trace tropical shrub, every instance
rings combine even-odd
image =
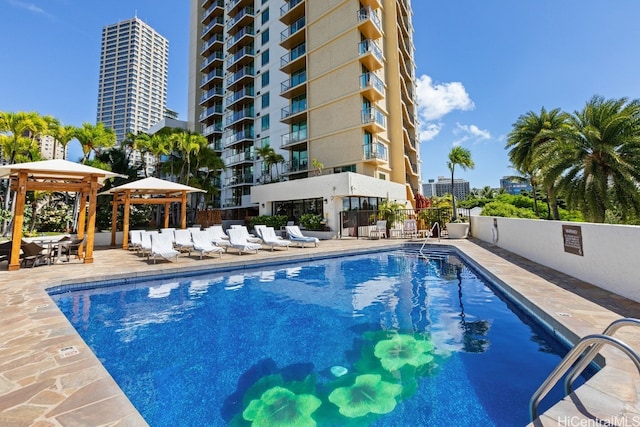
[[[268,227],[272,227],[277,230],[281,229],[283,227],[287,224],[288,218],[286,215],[275,215],[273,216],[264,215],[260,216],[254,217],[249,221],[252,228],[256,225],[264,225]]]
[[[305,229],[312,230],[324,230],[324,219],[322,215],[307,213],[300,216],[300,223]]]
[[[508,203],[498,201],[487,203],[484,207],[481,214],[483,216],[507,217],[518,218],[522,218],[537,219],[536,215],[531,210],[524,208],[520,208]]]

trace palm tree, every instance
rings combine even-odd
[[[453,211],[452,216],[452,221],[456,222],[457,218],[454,191],[454,171],[456,165],[460,166],[463,170],[472,169],[476,166],[471,158],[471,154],[469,150],[460,146],[454,146],[451,150],[448,156],[448,160],[447,165],[451,173],[451,185],[452,207]]]
[[[182,130],[175,133],[170,137],[175,146],[176,150],[182,154],[183,162],[183,166],[180,175],[184,184],[188,184],[189,179],[191,175],[191,153],[197,153],[204,147],[208,145],[208,140],[203,135],[186,130]],[[186,165],[186,171],[184,170]]]
[[[551,178],[544,172],[545,162],[541,161],[545,151],[553,150],[558,137],[567,126],[568,115],[559,109],[548,111],[543,107],[539,115],[532,111],[520,116],[508,136],[506,148],[511,148],[509,155],[510,160],[515,169],[523,176],[528,178],[532,189],[534,201],[534,208],[537,216],[539,216],[539,209],[537,201],[537,184],[544,183],[547,197],[554,219],[559,219],[556,197],[557,190],[555,180]]]
[[[63,159],[66,160],[67,146],[71,140],[75,138],[75,134],[78,128],[70,125],[63,125],[59,124],[50,129],[51,135],[54,139],[54,158],[57,151],[57,144],[62,145],[63,149]]]
[[[82,127],[77,129],[75,136],[82,146],[83,156],[81,163],[84,164],[89,158],[92,152],[96,154],[101,153],[103,149],[110,148],[114,146],[116,142],[115,132],[111,128],[106,128],[102,122],[100,122],[95,125],[88,123],[83,123]]]
[[[640,100],[616,99],[605,99],[599,96],[593,96],[586,104],[582,111],[577,111],[569,117],[569,127],[562,132],[560,144],[556,146],[553,153],[547,152],[543,159],[549,166],[547,172],[550,176],[558,179],[558,186],[566,197],[569,208],[580,208],[586,220],[603,224],[608,210],[616,210],[623,220],[640,214],[640,193],[637,186],[640,181]]]

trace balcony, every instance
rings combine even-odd
[[[286,54],[281,57],[281,61],[280,70],[283,72],[288,74],[295,70],[296,70],[305,66],[306,47],[306,43],[302,43],[294,48]]]
[[[236,103],[244,99],[253,98],[255,90],[253,86],[246,86],[226,97],[224,105],[228,108],[232,106]]]
[[[388,162],[388,149],[386,145],[382,143],[378,142],[366,144],[363,145],[363,159],[368,162],[380,163],[384,163]]]
[[[290,0],[284,5],[280,9],[280,21],[286,25],[289,25],[294,22],[298,19],[305,14],[304,0]]]
[[[225,166],[229,167],[235,165],[243,163],[252,163],[256,160],[254,154],[249,152],[250,153],[241,153],[229,156],[224,158],[224,162]]]
[[[253,121],[255,117],[255,113],[253,107],[249,108],[245,108],[241,110],[233,112],[225,117],[225,128],[233,125],[244,120],[249,120]]]
[[[232,68],[249,64],[254,58],[255,53],[254,48],[252,44],[251,44],[242,47],[242,48],[233,54],[228,56],[226,60],[226,67],[228,70]]]
[[[255,31],[253,25],[249,25],[244,27],[230,38],[226,42],[227,51],[232,52],[240,46],[253,42]]]
[[[229,1],[226,7],[227,13],[231,14],[235,8],[241,8],[245,6],[253,5],[253,0],[233,0]]]
[[[227,148],[233,145],[246,140],[254,140],[254,131],[252,127],[248,128],[245,128],[226,137],[225,138],[224,146]]]
[[[377,9],[382,7],[381,2],[381,0],[360,0],[360,4],[361,4],[364,6],[369,7],[373,9]]]
[[[306,144],[308,139],[307,134],[307,129],[292,132],[287,134],[281,135],[281,148],[285,148],[289,149],[294,147],[298,145]]]
[[[226,85],[227,83],[227,88],[231,88],[233,86],[241,85],[245,85],[250,82],[252,82],[255,75],[255,72],[253,66],[245,66],[238,70],[234,74],[227,78]]]
[[[386,116],[383,112],[378,109],[374,107],[370,107],[362,110],[361,112],[362,124],[365,125],[365,129],[373,133],[384,131],[386,128]]]
[[[203,103],[215,97],[221,97],[223,94],[223,88],[220,86],[216,86],[204,92],[201,97],[200,102],[201,103]]]
[[[224,28],[224,19],[222,16],[218,16],[211,20],[208,24],[203,27],[202,32],[202,39],[206,39],[208,34],[213,31],[216,32],[221,32]]]
[[[373,73],[363,73],[359,78],[360,84],[361,94],[371,101],[374,102],[384,98],[385,94],[385,88],[384,83],[378,76]]]
[[[297,75],[281,83],[281,89],[280,96],[290,99],[303,94],[306,90],[306,85],[303,83],[306,83],[306,71],[305,73]]]
[[[283,31],[281,33],[281,38],[280,45],[284,48],[289,50],[305,41],[305,34],[304,30],[305,26],[305,17],[303,16],[296,21],[290,25]]]
[[[292,160],[287,162],[283,166],[283,173],[288,174],[292,174],[304,172],[309,172],[308,161],[306,160]]]
[[[210,55],[203,60],[201,66],[201,72],[206,73],[211,69],[217,67],[221,65],[223,60],[223,54],[222,50],[218,50],[220,51],[215,51]]]
[[[367,67],[367,70],[374,71],[383,67],[384,63],[384,57],[381,48],[371,39],[361,41],[358,45],[358,49],[360,62]]]
[[[201,55],[205,56],[210,55],[211,51],[218,50],[222,51],[224,38],[222,33],[216,33],[203,44],[201,51]]]
[[[216,83],[223,78],[223,71],[221,68],[217,68],[204,75],[201,81],[201,88],[204,89]]]
[[[234,197],[232,198],[228,198],[224,200],[224,202],[223,207],[226,208],[237,207],[241,206],[241,202],[242,198],[240,197]]]
[[[363,7],[357,11],[357,15],[358,29],[366,38],[374,40],[383,37],[383,30],[381,22],[379,17],[374,10],[369,7]]]
[[[215,133],[222,133],[223,130],[221,122],[217,122],[212,125],[204,126],[202,128],[202,134],[203,136],[207,136],[211,135]],[[221,146],[218,150],[219,151],[221,151]]]
[[[227,32],[231,32],[236,26],[245,26],[251,24],[255,18],[255,9],[251,6],[246,6],[238,11],[226,24]]]
[[[207,108],[200,114],[199,118],[200,122],[210,117],[215,114],[221,114],[223,113],[222,106],[221,104],[216,104],[212,106]]]
[[[203,12],[201,21],[203,25],[208,24],[210,18],[220,16],[224,13],[224,0],[214,0],[208,8]]]
[[[306,101],[303,105],[290,105],[281,109],[281,122],[286,123],[291,123],[295,121],[305,120],[307,111],[306,106]]]
[[[248,174],[244,175],[238,174],[240,175],[234,175],[225,179],[225,187],[231,187],[241,185],[254,185],[254,178],[252,174]]]

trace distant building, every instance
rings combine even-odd
[[[453,193],[456,199],[465,199],[470,192],[470,186],[469,182],[463,179],[454,179],[453,191],[452,193],[451,179],[440,175],[437,182],[433,179],[429,179],[427,183],[423,183],[423,195],[426,197],[431,197],[435,196],[439,197]]]
[[[47,160],[58,159],[66,159],[66,148],[61,144],[56,142],[55,138],[51,136],[46,135],[39,138],[38,142],[42,158]]]
[[[528,181],[521,181],[520,179],[516,179],[512,177],[508,177],[504,176],[500,181],[500,188],[505,190],[508,194],[517,195],[523,192],[532,192],[532,187]]]
[[[147,132],[151,126],[161,121],[168,111],[166,107],[168,71],[168,41],[142,20],[134,18],[106,26],[102,29],[102,37],[97,112],[97,121],[114,130],[118,145],[124,141],[128,133]],[[139,165],[142,161],[140,153],[134,152],[130,162],[132,166]],[[153,162],[152,158],[145,158],[147,166]]]

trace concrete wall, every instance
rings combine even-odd
[[[633,226],[552,221],[505,218],[495,218],[498,230],[494,230],[494,217],[471,216],[471,236],[490,243],[531,260],[635,301],[640,302],[640,269],[638,265],[638,243],[640,243],[640,227]],[[562,225],[580,226],[582,237],[583,256],[565,252]]]

